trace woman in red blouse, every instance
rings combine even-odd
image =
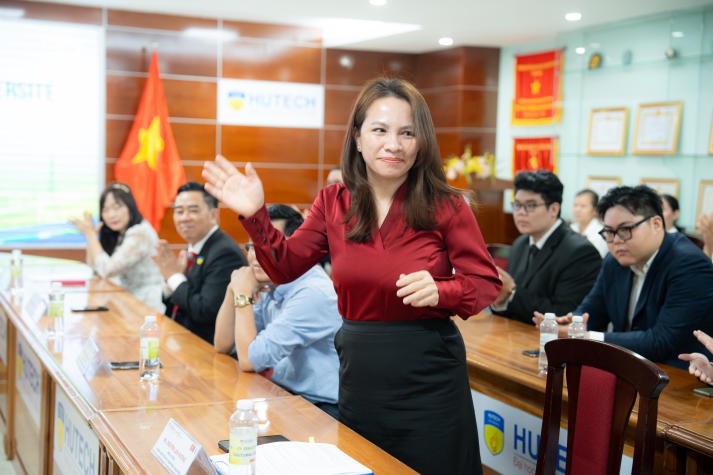
[[[474,410],[468,381],[463,340],[449,316],[469,317],[489,305],[498,295],[501,284],[472,211],[461,191],[447,185],[430,113],[423,97],[411,84],[399,79],[376,79],[367,84],[356,101],[346,136],[341,162],[344,182],[321,189],[304,223],[288,240],[271,226],[265,206],[263,186],[251,164],[247,164],[243,175],[222,156],[204,166],[207,190],[236,212],[254,243],[259,262],[275,283],[290,282],[330,253],[334,283],[343,324],[334,341],[340,357],[339,419],[422,474],[477,474],[482,472]]]

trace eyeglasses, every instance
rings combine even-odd
[[[614,241],[614,237],[617,236],[623,241],[627,241],[632,239],[632,233],[633,229],[637,227],[652,218],[654,216],[648,216],[637,222],[632,225],[624,226],[620,226],[615,229],[608,228],[604,228],[598,233],[607,243],[611,243]]]
[[[529,201],[524,203],[517,201],[512,201],[511,204],[514,211],[518,211],[523,210],[527,213],[530,213],[536,210],[537,207],[542,206],[547,206],[547,203],[543,202],[541,203],[537,203],[533,201]]]
[[[246,243],[244,246],[245,252],[248,253],[254,250],[254,244],[252,243]]]

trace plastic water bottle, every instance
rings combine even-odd
[[[149,315],[145,317],[144,323],[140,329],[140,356],[139,373],[141,381],[158,382],[160,370],[159,351],[159,347],[160,329],[154,315]]]
[[[555,314],[547,312],[544,319],[540,324],[540,329],[539,368],[540,372],[545,373],[547,372],[547,358],[545,350],[545,344],[550,341],[554,340],[558,338],[558,324],[555,318]]]
[[[237,400],[236,410],[230,418],[229,423],[230,436],[229,449],[229,463],[231,466],[231,475],[255,475],[256,471],[256,455],[258,424],[258,420],[253,408],[253,401],[248,399]]]
[[[22,251],[18,249],[13,249],[11,255],[10,272],[11,276],[10,287],[12,289],[22,289],[24,284],[23,279],[23,262]]]
[[[572,321],[568,327],[568,337],[578,339],[586,339],[587,337],[586,327],[583,321],[583,317],[579,315],[572,316]]]
[[[49,338],[54,338],[59,337],[63,334],[64,312],[64,305],[65,295],[60,283],[53,283],[49,294],[48,317],[48,322],[47,333]]]

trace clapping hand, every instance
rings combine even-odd
[[[202,175],[206,182],[205,187],[207,191],[241,216],[250,217],[264,205],[264,192],[262,183],[253,167],[250,163],[246,163],[244,175],[224,157],[219,154],[214,161],[204,163]]]
[[[77,227],[78,231],[85,235],[96,235],[101,228],[104,223],[100,221],[96,227],[94,225],[91,214],[85,211],[82,218],[72,217],[68,219],[69,222]]]

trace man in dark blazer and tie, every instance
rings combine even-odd
[[[653,361],[686,368],[688,363],[677,358],[680,353],[702,353],[710,359],[712,354],[694,337],[693,330],[701,330],[709,334],[713,334],[713,263],[683,233],[667,233],[664,224],[661,199],[654,190],[642,185],[634,187],[623,186],[611,189],[599,202],[598,211],[603,218],[604,227],[601,233],[608,243],[609,254],[605,259],[594,287],[574,312],[583,315],[587,324],[589,338],[616,344],[627,348]],[[567,324],[571,319],[571,314],[559,319],[560,323]],[[535,320],[537,324],[543,316],[538,315]]]
[[[164,293],[164,302],[166,306],[166,314],[195,334],[212,344],[214,335],[216,318],[227,286],[230,281],[232,271],[248,264],[245,256],[233,239],[219,229],[217,224],[218,214],[218,200],[204,190],[204,186],[196,182],[189,182],[178,189],[174,205],[173,220],[178,234],[188,242],[188,250],[181,250],[177,256],[170,250],[166,241],[161,239],[156,247],[157,252],[154,258],[166,282]]]
[[[601,258],[598,252],[586,238],[576,233],[560,219],[563,185],[555,174],[546,170],[533,171],[521,171],[514,178],[515,199],[513,203],[513,216],[516,227],[521,234],[512,245],[509,256],[507,270],[498,269],[503,285],[500,295],[491,306],[493,313],[531,324],[535,311],[560,314],[577,306],[592,287],[601,266]]]

